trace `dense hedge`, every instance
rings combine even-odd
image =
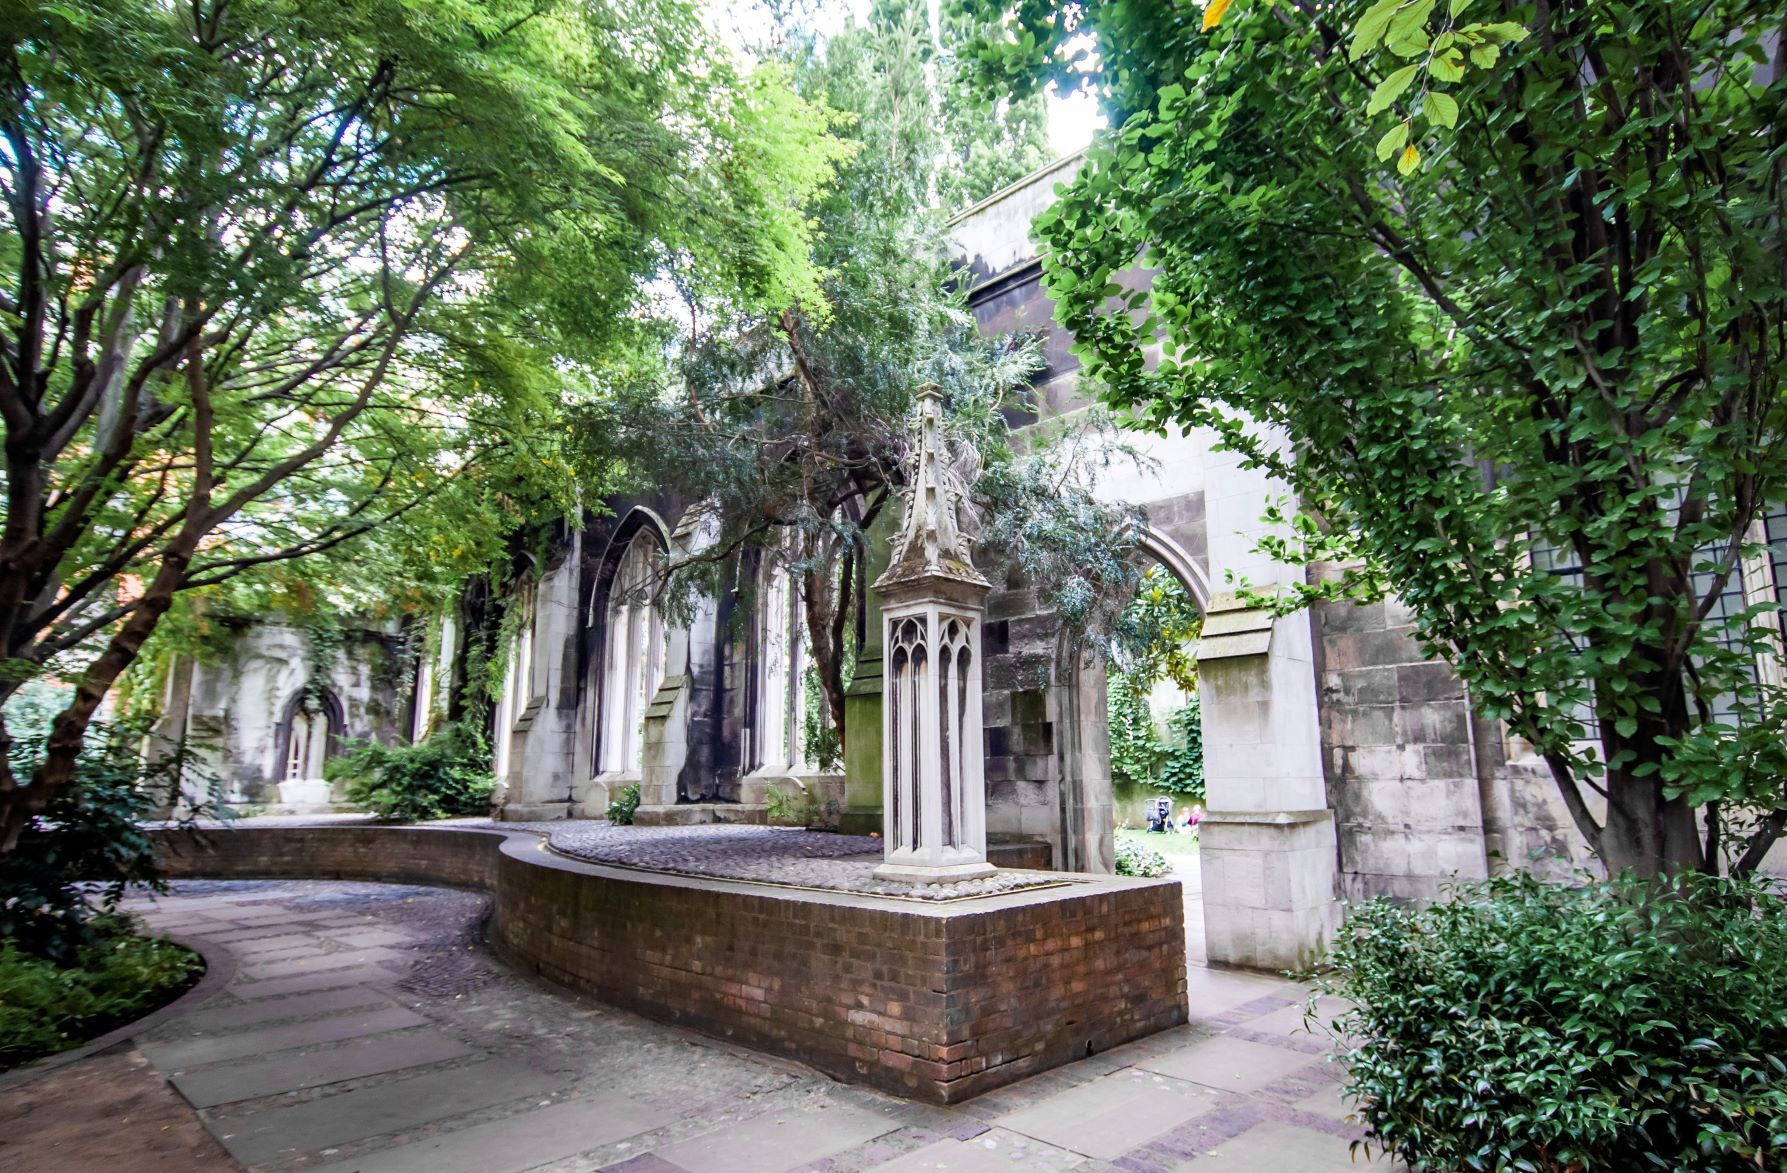
[[[1643,1170],[1779,1170],[1787,1165],[1787,908],[1777,891],[1752,881],[1692,877],[1664,884],[1626,880],[1565,887],[1521,876],[1457,887],[1446,902],[1418,910],[1374,900],[1353,910],[1332,957],[1336,968],[1323,985],[1357,1006],[1337,1024],[1352,1095],[1379,1146],[1427,1169],[1634,1173]]]

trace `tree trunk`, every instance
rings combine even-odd
[[[119,676],[134,663],[143,645],[169,609],[193,554],[185,547],[197,544],[195,536],[169,551],[138,604],[101,653],[77,679],[75,691],[67,708],[54,718],[43,761],[37,767],[28,786],[19,786],[7,763],[0,778],[0,856],[12,852],[28,823],[44,810],[61,789],[71,783],[86,734],[102,701]]]

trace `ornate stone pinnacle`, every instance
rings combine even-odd
[[[951,472],[942,417],[943,391],[935,384],[928,383],[918,388],[918,443],[900,531],[894,538],[892,562],[876,587],[934,577],[985,587],[986,581],[972,566],[967,539],[960,529],[959,515],[966,489]]]

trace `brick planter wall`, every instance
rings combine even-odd
[[[1050,890],[939,904],[649,873],[586,864],[550,854],[532,833],[475,829],[355,827],[230,828],[195,839],[185,833],[159,832],[169,873],[177,877],[350,879],[476,887],[492,894],[491,941],[513,964],[655,1019],[802,1061],[839,1078],[932,1102],[949,1103],[1186,1021],[1184,909],[1178,883],[1097,877]]]

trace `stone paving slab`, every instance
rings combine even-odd
[[[429,1020],[400,1006],[391,1005],[372,1011],[207,1037],[197,1037],[170,1043],[143,1042],[140,1049],[163,1069],[194,1067],[258,1055],[273,1057],[273,1052],[364,1037],[429,1024]]]
[[[292,933],[268,937],[246,939],[241,941],[230,942],[231,952],[239,958],[260,961],[265,954],[274,953],[294,948],[301,948],[314,951],[317,947],[317,940],[309,933]]]
[[[1166,1056],[1144,1060],[1139,1066],[1156,1073],[1232,1092],[1256,1092],[1279,1080],[1320,1065],[1320,1059],[1307,1053],[1226,1036],[1220,1036],[1200,1041]]]
[[[184,894],[304,914],[281,933],[319,962],[381,949],[369,934],[394,933],[411,948],[386,950],[383,963],[249,981],[240,968],[282,953],[267,946],[240,958],[238,975],[218,1002],[160,1024],[144,1042],[164,1075],[211,1080],[223,1100],[199,1113],[215,1136],[255,1173],[296,1173],[328,1166],[332,1173],[595,1173],[731,1173],[798,1168],[803,1173],[976,1173],[993,1169],[1064,1173],[1206,1173],[1215,1169],[1351,1169],[1347,1142],[1361,1134],[1314,1042],[1290,1021],[1305,991],[1277,979],[1192,968],[1187,985],[1196,1025],[1161,1033],[949,1108],[913,1104],[864,1089],[845,1088],[789,1062],[745,1051],[546,988],[509,971],[475,940],[486,902],[467,893],[395,884],[180,882],[169,899],[131,903],[158,925],[164,915],[189,920]],[[431,1060],[404,1040],[435,1039],[458,1058]],[[476,983],[433,971],[443,959],[479,969]]]
[[[1146,1073],[1133,1067],[1081,1085],[998,1119],[999,1126],[1086,1156],[1114,1161],[1139,1145],[1213,1110],[1217,1105],[1217,1093],[1198,1085]]]
[[[349,986],[310,994],[291,996],[202,1009],[181,1017],[178,1028],[183,1032],[198,1033],[232,1030],[276,1020],[304,1018],[391,1004],[384,994],[365,986]]]
[[[358,948],[392,945],[406,945],[415,943],[411,934],[380,927],[363,927],[344,930],[329,929],[320,934],[328,939]]]
[[[1380,1169],[1387,1171],[1393,1167],[1387,1160],[1354,1160],[1343,1144],[1337,1147],[1333,1136],[1285,1124],[1265,1122],[1212,1149],[1194,1164],[1196,1173],[1231,1171],[1235,1173],[1355,1173],[1359,1170]]]
[[[242,965],[238,974],[248,982],[252,982],[346,968],[353,968],[397,962],[406,964],[415,959],[408,954],[381,947],[335,953],[320,952],[315,945],[307,956],[261,962],[252,959]]]
[[[1033,1173],[1093,1169],[1094,1164],[1076,1153],[1059,1149],[1010,1133],[993,1132],[968,1140],[941,1140],[889,1162],[874,1166],[874,1173]]]
[[[317,1173],[516,1173],[655,1130],[678,1119],[677,1112],[613,1092],[522,1112],[473,1127],[435,1135],[361,1157],[324,1166]]]
[[[232,993],[246,1001],[351,986],[390,982],[397,976],[393,970],[375,966],[359,966],[350,968],[330,969],[283,978],[246,983],[232,988]]]
[[[215,1121],[214,1130],[232,1155],[251,1166],[279,1158],[326,1150],[330,1146],[387,1134],[515,1100],[540,1096],[559,1086],[560,1078],[515,1063],[493,1060],[311,1100],[291,1107],[277,1107],[230,1120]]]
[[[174,1073],[170,1079],[190,1102],[201,1108],[300,1090],[462,1058],[472,1054],[471,1049],[457,1040],[433,1030],[418,1030],[357,1041],[347,1046],[297,1055],[270,1055],[253,1062]]]
[[[823,1106],[804,1112],[772,1112],[735,1124],[724,1125],[708,1135],[654,1149],[655,1155],[673,1166],[691,1173],[781,1173],[873,1139],[899,1127],[901,1122],[881,1113],[848,1106]]]

